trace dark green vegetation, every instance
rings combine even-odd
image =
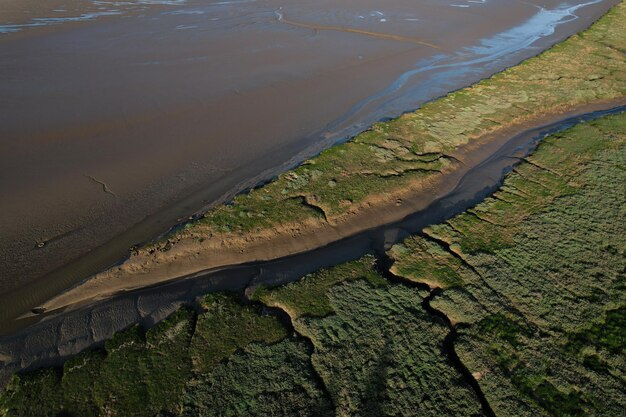
[[[443,352],[443,341],[449,330],[445,325],[437,321],[420,306],[428,292],[400,284],[391,283],[373,271],[373,258],[367,256],[361,260],[310,275],[295,283],[273,290],[263,290],[256,295],[262,302],[288,310],[296,331],[310,339],[315,348],[311,360],[328,390],[336,408],[337,415],[347,416],[420,415],[482,415],[478,401],[468,385]]]
[[[497,193],[473,209],[444,223],[426,229],[426,237],[413,237],[402,247],[393,249],[397,272],[410,271],[425,262],[437,266],[438,270],[455,271],[455,287],[446,289],[431,304],[460,324],[457,352],[469,369],[480,377],[480,384],[496,414],[523,416],[551,415],[562,416],[589,415],[620,416],[626,408],[626,295],[625,291],[626,207],[626,117],[622,114],[582,125],[544,140],[537,151],[511,173]],[[437,262],[424,261],[426,251],[413,249],[434,246],[450,255],[437,258]]]
[[[199,318],[192,344],[192,357],[195,369],[201,372],[209,370],[217,363],[233,354],[236,350],[253,342],[263,342],[267,344],[279,341],[286,337],[287,333],[285,328],[272,316],[259,316],[258,311],[251,307],[242,307],[236,303],[229,297],[225,295],[207,295],[201,304],[205,312]],[[214,337],[217,333],[220,337]]]
[[[310,365],[309,347],[304,340],[291,338],[273,345],[250,344],[205,374],[200,375],[190,381],[185,398],[185,406],[183,415],[188,416],[322,416],[332,415],[332,405],[319,384]]]
[[[202,302],[207,312],[198,315],[184,308],[145,333],[138,326],[118,334],[100,350],[86,352],[66,362],[63,369],[50,369],[15,376],[0,399],[0,415],[17,416],[86,416],[227,415],[315,415],[330,408],[309,365],[309,348],[302,340],[286,337],[287,331],[274,316],[261,316],[259,308],[242,306],[226,295],[210,295]],[[281,340],[279,344],[267,345]]]
[[[62,370],[43,371],[14,377],[3,395],[1,402],[8,415],[42,416],[51,415],[74,415],[78,416],[103,415],[155,415],[159,412],[175,413],[181,409],[181,398],[187,378],[191,371],[191,362],[188,351],[193,329],[193,315],[189,310],[183,309],[145,333],[138,326],[118,334],[111,340],[106,342],[103,350],[85,352],[66,362]]]
[[[237,416],[252,415],[275,416],[298,416],[329,415],[332,408],[310,366],[310,349],[305,341],[296,337],[287,337],[287,329],[273,316],[259,314],[259,308],[239,305],[226,295],[211,295],[206,298],[203,304],[206,311],[199,316],[191,348],[194,367],[184,397],[184,409],[182,416]]]

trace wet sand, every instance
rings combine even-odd
[[[98,345],[118,331],[138,323],[148,327],[168,316],[182,305],[195,305],[197,296],[216,291],[245,291],[261,284],[278,285],[293,281],[316,270],[359,258],[366,253],[386,251],[394,244],[432,224],[437,224],[475,205],[497,189],[504,175],[533,150],[540,140],[548,134],[564,130],[582,121],[595,119],[609,113],[626,111],[626,106],[608,111],[593,111],[612,104],[605,103],[578,109],[592,112],[576,115],[554,115],[542,120],[543,126],[530,128],[511,137],[502,134],[499,141],[493,142],[489,153],[483,154],[484,158],[450,184],[450,188],[424,207],[396,221],[372,228],[308,252],[262,262],[254,262],[206,271],[194,277],[132,291],[124,292],[103,300],[91,300],[83,305],[77,304],[66,310],[49,313],[23,320],[22,325],[32,325],[10,336],[0,337],[0,360],[5,362],[0,371],[0,385],[15,371],[60,363],[67,357],[77,353],[90,346]]]
[[[0,300],[4,316],[22,313],[123,258],[131,246],[157,236],[185,218],[273,175],[362,129],[378,119],[395,116],[441,94],[470,83],[513,64],[586,27],[616,1],[602,1],[577,9],[568,8],[555,1],[537,1],[545,10],[527,2],[421,2],[418,6],[407,0],[386,2],[360,1],[358,7],[347,1],[284,4],[279,1],[202,2],[170,1],[106,2],[69,2],[20,14],[19,10],[0,15],[0,58]]]

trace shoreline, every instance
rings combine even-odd
[[[359,257],[364,253],[379,252],[430,224],[446,220],[445,215],[470,208],[496,188],[499,180],[522,159],[537,141],[552,130],[540,128],[556,118],[563,123],[564,114],[587,112],[626,103],[626,93],[623,82],[624,56],[616,52],[621,45],[611,29],[626,11],[622,2],[599,24],[535,58],[471,87],[458,91],[391,122],[375,125],[370,131],[315,157],[319,168],[334,176],[334,155],[341,155],[336,166],[345,170],[348,186],[362,185],[363,177],[348,177],[355,161],[380,176],[396,168],[403,174],[412,169],[428,169],[429,175],[412,175],[413,189],[393,175],[373,189],[371,183],[364,184],[369,197],[355,200],[350,213],[334,211],[327,203],[335,196],[344,196],[345,188],[332,195],[333,187],[320,189],[315,183],[293,195],[302,197],[298,207],[306,213],[291,220],[305,219],[308,230],[283,227],[283,245],[268,245],[266,231],[277,225],[292,196],[281,199],[281,187],[315,164],[310,161],[261,188],[235,199],[233,205],[216,208],[202,219],[174,233],[165,240],[138,250],[128,262],[98,276],[104,278],[115,271],[121,287],[113,288],[110,280],[88,280],[44,304],[50,311],[2,323],[5,335],[0,338],[0,350],[4,356],[2,374],[56,362],[101,342],[116,332],[136,324],[150,327],[184,304],[193,304],[199,295],[215,291],[246,291],[261,284],[274,285],[295,280],[316,269]],[[238,260],[237,265],[208,273],[200,272],[195,279],[159,279],[151,273],[158,268],[165,278],[175,278],[175,268],[189,268],[189,249],[197,269],[201,256],[199,243],[204,243],[204,257],[217,264],[213,247]],[[260,211],[257,200],[278,188],[270,204],[278,207],[278,217],[270,211],[270,220],[259,227],[259,217],[230,222],[234,214],[242,214],[241,208]],[[397,142],[404,140],[418,160],[394,159],[386,165],[379,161],[376,151],[390,150],[376,145],[389,145],[390,130]],[[262,257],[247,247],[264,249],[266,258],[275,258],[280,251],[291,250],[294,240],[304,248],[308,246],[320,249],[267,262],[241,264],[242,243],[245,254],[256,261]],[[225,242],[212,234],[221,222],[236,227]],[[447,184],[450,193],[432,206],[424,198],[435,202],[443,184]],[[324,246],[323,239],[332,240],[340,231],[351,236]],[[572,54],[579,54],[582,49],[589,53],[580,60],[571,60]],[[424,126],[425,133],[418,128],[396,133],[407,126]],[[150,277],[154,282],[137,282],[136,276]],[[380,228],[367,227],[369,222],[387,224]],[[349,234],[356,225],[364,232]],[[390,218],[400,218],[400,222],[382,222]],[[331,198],[307,199],[307,195]],[[319,234],[320,226],[329,232]],[[411,215],[402,217],[402,209]],[[250,238],[255,230],[258,238]],[[305,231],[311,239],[303,239]],[[473,172],[470,177],[461,172]]]
[[[181,144],[175,152],[170,148],[162,157],[152,146],[128,147],[115,156],[114,166],[132,164],[132,169],[108,169],[112,165],[92,163],[87,158],[84,165],[71,163],[65,164],[105,182],[119,197],[108,194],[82,173],[64,186],[72,192],[33,193],[36,199],[32,204],[20,194],[10,201],[9,208],[22,201],[28,210],[14,210],[18,215],[35,221],[29,210],[39,213],[43,212],[46,224],[60,225],[53,228],[30,227],[27,233],[17,233],[15,239],[10,233],[22,223],[7,215],[5,220],[8,228],[5,250],[2,254],[6,264],[2,301],[7,307],[0,313],[0,317],[11,316],[13,311],[27,312],[46,299],[98,272],[125,259],[129,252],[129,248],[163,233],[201,207],[207,207],[207,200],[214,203],[230,200],[234,192],[253,187],[296,165],[331,145],[342,141],[347,130],[333,124],[330,129],[337,128],[338,135],[329,138],[320,133],[320,145],[309,146],[317,137],[308,137],[275,149],[279,152],[268,152],[257,165],[252,166],[243,161],[243,169],[237,168],[232,174],[210,173],[188,170],[189,186],[173,197],[167,197],[167,192],[177,189],[180,183],[172,181],[161,183],[156,164],[150,169],[141,169],[132,162],[138,153],[147,161],[153,157],[164,163],[158,167],[169,169],[175,165],[175,154],[184,153],[187,147]],[[467,68],[458,66],[439,69],[438,64],[452,65],[445,62],[425,63],[426,67],[412,68],[401,77],[412,77],[410,82],[402,85],[399,98],[386,108],[401,109],[414,108],[423,101],[434,99],[442,95],[446,88],[437,86],[443,81],[453,81],[452,89],[477,81],[492,73],[508,67],[563,39],[567,35],[586,26],[615,1],[586,8],[575,22],[556,26],[554,34],[546,35],[530,46],[515,44],[516,51],[503,57],[498,54],[499,64],[476,63]],[[382,113],[376,113],[379,106],[387,106],[389,91],[385,91],[385,96],[368,97],[362,108],[352,109],[346,115],[346,125],[355,124],[354,134],[369,125],[361,116],[368,114],[372,122],[380,118]],[[66,194],[87,196],[86,209],[75,203],[58,213],[56,201],[64,200]],[[11,187],[19,188],[21,193],[31,194],[28,187],[36,172],[43,172],[45,167],[39,166],[37,170],[30,170],[23,176],[14,178],[25,182],[23,187],[13,180]],[[144,188],[142,195],[126,200],[124,187],[142,183],[149,180],[149,188]],[[362,64],[347,71],[351,80],[356,73],[359,79],[364,78]],[[202,159],[219,159],[215,152],[197,151]],[[185,120],[166,122],[168,126],[186,127]],[[8,166],[24,167],[17,157]],[[126,171],[130,171],[133,179],[129,182],[123,179]],[[87,203],[92,198],[100,203],[92,207]],[[44,248],[33,248],[34,242],[44,243]],[[159,135],[146,135],[153,138],[166,136],[159,128]],[[79,151],[64,152],[64,155],[81,155]],[[280,112],[283,119],[290,119],[288,112]],[[235,132],[228,131],[229,136],[245,137]],[[101,148],[93,143],[85,152],[89,153],[92,148]],[[452,64],[460,64],[457,57],[451,57]],[[403,62],[414,60],[408,55],[402,58]],[[115,213],[115,223],[106,213]],[[320,36],[337,36],[333,31]],[[395,60],[392,66],[404,70]],[[384,71],[377,64],[371,70]],[[185,132],[181,131],[175,135],[189,137]],[[190,183],[202,177],[202,184]],[[276,155],[288,157],[277,162]],[[121,227],[126,220],[131,229]],[[359,85],[353,85],[352,90],[360,91]],[[12,250],[15,241],[20,249]],[[267,92],[257,97],[268,98]],[[114,23],[107,20],[106,28]],[[32,181],[39,186],[44,183]],[[77,140],[76,143],[91,143]],[[424,69],[426,73],[415,73]],[[145,151],[156,155],[145,155]],[[155,202],[153,198],[164,198]],[[384,47],[386,55],[389,48]],[[244,102],[251,100],[246,96]],[[411,102],[411,97],[418,103]],[[175,19],[183,19],[182,15]]]
[[[624,17],[624,3],[620,3],[589,28],[536,56],[467,88],[459,90],[389,122],[377,124],[349,141],[331,148],[266,185],[239,196],[230,204],[212,209],[202,218],[169,235],[166,239],[138,249],[121,265],[100,273],[38,306],[37,311],[54,311],[76,304],[105,298],[114,294],[181,278],[199,275],[208,270],[233,265],[278,259],[319,248],[420,211],[453,190],[466,173],[486,160],[512,138],[527,130],[553,122],[574,114],[624,105],[626,96],[622,77],[624,58],[619,52],[619,36],[612,28]],[[585,59],[576,59],[584,51]]]
[[[46,313],[76,308],[126,292],[192,278],[214,271],[278,259],[310,252],[366,231],[396,222],[414,213],[422,211],[435,202],[454,191],[459,183],[468,172],[486,162],[500,149],[516,137],[554,123],[594,112],[610,110],[626,105],[626,97],[615,101],[588,104],[568,111],[548,115],[482,138],[481,143],[472,143],[465,154],[462,149],[453,157],[465,162],[426,185],[422,183],[414,184],[417,189],[399,190],[388,195],[388,201],[379,200],[378,204],[369,200],[356,213],[352,213],[335,224],[323,223],[286,227],[292,233],[277,233],[278,238],[262,237],[252,241],[244,239],[236,244],[246,245],[244,253],[235,243],[233,248],[222,252],[219,257],[212,251],[219,250],[219,246],[205,248],[208,258],[197,257],[195,261],[179,266],[164,262],[162,270],[149,270],[149,275],[132,275],[134,282],[128,284],[128,276],[120,273],[121,267],[115,267],[81,283],[39,306]],[[26,314],[20,318],[32,317],[37,314]],[[131,268],[132,273],[136,274],[139,269]]]
[[[44,366],[57,365],[66,359],[88,348],[98,347],[115,333],[137,324],[148,330],[183,306],[197,309],[198,301],[203,295],[216,292],[252,293],[260,286],[280,286],[298,279],[315,271],[361,258],[365,254],[386,254],[391,247],[416,233],[428,225],[439,224],[462,213],[486,200],[500,188],[507,175],[526,160],[525,155],[532,155],[544,137],[553,135],[574,126],[605,117],[609,114],[623,114],[626,108],[622,106],[612,111],[590,113],[579,118],[562,120],[561,125],[550,125],[549,129],[536,128],[516,142],[512,139],[495,154],[496,167],[503,168],[496,163],[505,161],[504,169],[495,169],[500,175],[497,182],[487,191],[463,183],[466,177],[461,181],[459,192],[454,192],[423,212],[414,214],[414,218],[406,218],[399,222],[361,233],[353,238],[348,238],[315,251],[276,260],[219,268],[195,279],[180,279],[114,295],[113,297],[70,307],[60,312],[53,312],[48,316],[39,316],[42,320],[8,337],[0,337],[0,351],[5,354],[0,360],[4,362],[0,375],[0,384],[11,374],[19,370],[32,370]],[[466,195],[468,188],[479,191],[469,202]],[[494,168],[486,168],[486,176],[492,179]],[[493,162],[491,156],[486,162]],[[314,265],[304,266],[308,262]]]
[[[71,412],[88,408],[111,414],[189,414],[216,399],[241,404],[242,398],[264,398],[246,386],[271,387],[282,411],[303,403],[298,397],[280,395],[305,384],[291,382],[284,369],[310,370],[334,412],[351,414],[375,397],[400,409],[430,401],[467,411],[479,404],[485,415],[550,414],[564,405],[575,414],[618,414],[624,401],[613,371],[621,366],[618,325],[626,310],[619,271],[623,268],[618,212],[624,203],[622,166],[626,144],[626,58],[621,24],[626,20],[626,2],[622,1],[599,23],[536,57],[479,83],[450,94],[400,118],[379,124],[301,165],[168,233],[163,239],[133,249],[130,258],[71,287],[14,320],[0,320],[0,413],[17,409]],[[302,362],[260,353],[259,349],[287,351],[277,341],[306,340]],[[236,310],[252,303],[262,321],[281,313],[283,334],[269,324],[259,325]],[[254,382],[253,374],[274,377],[280,384]],[[416,374],[425,395],[416,395],[410,380]],[[461,401],[458,390],[469,385],[474,394]],[[236,308],[228,309],[219,299],[230,299]],[[437,382],[449,375],[450,386]],[[241,369],[231,367],[240,357]]]
[[[72,304],[199,273],[217,267],[278,258],[311,250],[421,210],[453,188],[469,167],[480,163],[510,138],[531,126],[541,125],[568,114],[621,104],[626,94],[620,76],[624,58],[610,46],[616,39],[610,25],[621,18],[623,3],[614,8],[589,28],[534,57],[468,87],[448,94],[392,121],[379,123],[348,141],[331,148],[260,188],[238,195],[229,206],[216,206],[199,219],[168,235],[166,240],[141,247],[121,264],[86,279],[85,268],[93,268],[86,259],[82,259],[82,268],[69,269],[54,281],[57,289],[79,283],[69,290],[52,296],[51,286],[46,294],[29,291],[27,300],[13,293],[14,302],[3,312],[1,322],[8,328],[13,320],[28,311],[41,312],[60,309]],[[571,61],[584,50],[587,56],[584,61]]]

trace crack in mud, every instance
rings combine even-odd
[[[116,198],[118,198],[117,194],[111,190],[105,182],[101,181],[90,175],[84,175],[88,178],[94,182],[101,185],[102,187],[103,192],[112,195]]]

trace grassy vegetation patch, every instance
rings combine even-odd
[[[242,306],[231,296],[223,294],[210,294],[205,297],[202,303],[205,312],[199,316],[191,346],[191,354],[195,371],[200,373],[208,371],[217,363],[231,356],[235,351],[244,347],[253,342],[274,343],[286,337],[287,331],[283,325],[273,316],[261,316],[259,306]]]
[[[624,288],[626,217],[626,194],[623,186],[626,182],[626,115],[620,114],[583,124],[545,139],[534,154],[507,177],[497,193],[466,213],[426,229],[427,235],[444,243],[456,256],[441,256],[427,263],[441,270],[441,262],[453,269],[465,264],[478,276],[445,291],[432,302],[443,312],[464,320],[457,349],[461,358],[477,376],[490,403],[498,415],[534,416],[621,415],[626,403],[624,392],[626,369],[624,354],[626,292]],[[402,266],[421,265],[429,256],[429,238],[412,237],[391,253]],[[406,267],[408,279],[414,279],[415,271]],[[427,276],[428,271],[421,267],[417,275]]]
[[[477,323],[478,331],[489,333],[515,347],[519,345],[518,336],[524,334],[527,336],[532,336],[531,332],[523,327],[512,318],[500,313],[496,313],[496,314],[489,316]]]
[[[288,338],[271,345],[255,343],[249,345],[229,357],[228,361],[214,365],[211,369],[199,374],[189,383],[185,397],[184,416],[332,416],[332,405],[316,378],[310,363],[309,348],[303,340]]]
[[[256,290],[252,297],[268,305],[278,307],[288,312],[293,319],[304,315],[321,317],[331,314],[333,310],[328,297],[328,290],[339,283],[345,281],[352,281],[361,279],[366,280],[376,286],[386,286],[390,284],[374,271],[373,266],[376,258],[370,256],[365,256],[359,260],[342,264],[334,268],[321,270],[306,276],[297,282],[276,288],[261,287]]]
[[[306,329],[315,347],[313,362],[334,400],[340,415],[382,416],[389,415],[481,415],[481,408],[471,389],[452,365],[443,349],[443,340],[449,331],[446,326],[436,321],[421,308],[422,296],[418,290],[401,285],[392,285],[387,288],[373,286],[365,280],[342,283],[329,291],[334,314],[321,318],[302,317],[297,327]]]
[[[619,355],[624,353],[626,349],[626,304],[618,308],[606,311],[602,320],[594,323],[586,329],[569,334],[566,348],[579,353],[585,346],[591,345],[598,349],[604,349],[613,354]]]
[[[461,260],[454,257],[450,252],[440,245],[432,241],[424,239],[409,239],[402,244],[396,245],[389,251],[389,255],[394,259],[394,272],[413,281],[427,284],[432,287],[447,288],[462,285],[471,273],[463,264]]]
[[[445,325],[434,320],[420,305],[428,292],[387,281],[373,270],[373,258],[368,256],[360,260],[344,264],[312,274],[297,282],[276,288],[264,288],[254,296],[270,305],[278,305],[291,315],[295,328],[310,339],[315,349],[311,359],[315,369],[324,382],[333,400],[338,415],[380,416],[387,415],[481,415],[481,408],[471,389],[452,365],[443,349],[443,341],[449,330]]]
[[[571,390],[564,392],[559,389],[545,377],[540,375],[527,374],[522,370],[517,370],[512,377],[512,381],[519,389],[523,393],[535,401],[545,410],[550,414],[556,416],[582,416],[587,415],[584,405],[584,401],[581,394],[575,390]]]

